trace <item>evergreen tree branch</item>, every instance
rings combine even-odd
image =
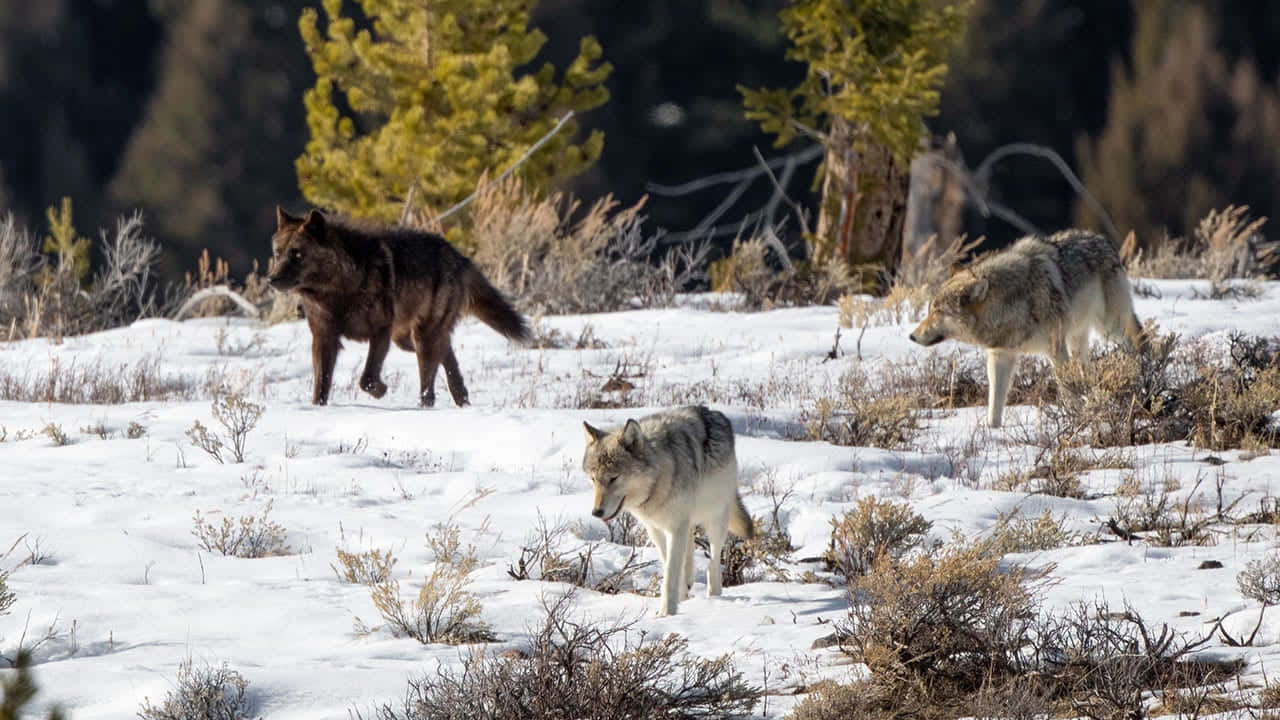
[[[479,194],[504,180],[524,163],[539,149],[560,131],[572,118],[575,114],[573,110],[569,110],[565,114],[552,129],[536,142],[511,165],[507,170],[448,209],[435,218],[435,222],[442,222],[447,218],[470,204]],[[405,217],[409,211],[408,202],[412,200],[412,193],[406,201]]]

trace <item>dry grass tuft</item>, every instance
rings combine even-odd
[[[907,447],[913,442],[921,429],[915,411],[919,404],[919,398],[909,391],[884,385],[871,376],[861,364],[856,364],[839,379],[836,398],[822,397],[802,412],[801,419],[810,439],[829,442],[836,445],[893,448]]]
[[[459,528],[454,524],[437,525],[427,542],[435,554],[435,560],[416,597],[407,602],[402,599],[399,582],[390,576],[371,586],[371,599],[392,633],[399,637],[408,637],[424,644],[434,643],[463,644],[492,641],[494,637],[488,625],[481,618],[481,606],[477,597],[466,589],[468,577],[478,564],[474,547],[462,547]],[[357,616],[356,621],[357,630],[366,632],[370,630]]]
[[[831,519],[832,530],[829,548],[823,556],[828,568],[850,578],[868,574],[878,562],[897,562],[910,553],[922,547],[932,524],[914,511],[906,504],[866,497],[841,517]]]
[[[491,281],[506,292],[525,310],[537,315],[608,311],[634,307],[656,307],[670,305],[676,293],[701,278],[708,248],[684,245],[661,248],[659,236],[644,237],[642,228],[644,200],[623,209],[611,195],[584,209],[578,201],[558,194],[540,197],[527,191],[516,176],[487,187],[485,178],[480,181],[482,188],[471,208],[473,215],[472,231],[463,247]]]
[[[161,370],[161,358],[157,355],[144,355],[131,364],[108,365],[101,361],[82,363],[76,360],[66,363],[57,357],[50,358],[48,369],[42,372],[27,369],[21,372],[14,368],[0,367],[0,399],[20,402],[110,405],[139,402],[193,399],[205,392],[209,382],[198,382],[186,376],[165,374]]]
[[[211,522],[198,510],[193,516],[194,526],[192,533],[199,541],[200,547],[207,551],[217,552],[221,555],[252,559],[289,554],[293,550],[285,543],[286,531],[282,526],[268,518],[273,504],[269,500],[259,516],[247,515],[236,518],[224,515],[218,525]]]
[[[1267,218],[1251,219],[1248,206],[1229,206],[1224,209],[1211,211],[1199,224],[1191,237],[1178,239],[1167,238],[1148,249],[1140,249],[1132,232],[1121,247],[1122,256],[1132,275],[1155,278],[1188,279],[1206,279],[1210,281],[1209,299],[1256,296],[1256,287],[1246,282],[1274,274],[1280,259],[1280,244],[1266,241],[1260,232]]]

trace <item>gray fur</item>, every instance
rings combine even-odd
[[[1069,358],[1081,362],[1087,361],[1091,329],[1111,338],[1127,340],[1136,349],[1144,344],[1141,326],[1133,312],[1131,291],[1124,267],[1114,244],[1099,234],[1082,230],[1067,230],[1047,237],[1027,236],[1008,248],[959,271],[939,287],[931,301],[928,315],[910,336],[913,341],[928,346],[949,339],[984,347],[988,352],[989,403],[988,417],[991,427],[999,427],[1016,357],[1022,354],[1048,355],[1057,373]]]
[[[686,597],[693,573],[692,528],[702,524],[710,539],[711,559],[708,569],[708,596],[719,595],[721,582],[719,561],[726,531],[749,538],[753,526],[737,492],[737,467],[732,426],[725,415],[702,406],[687,406],[629,421],[620,429],[605,432],[584,422],[587,440],[582,466],[596,487],[593,514],[608,522],[625,509],[645,525],[664,564],[664,577],[661,614],[675,614],[678,600]]]

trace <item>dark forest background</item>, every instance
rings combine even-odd
[[[314,81],[295,23],[301,9],[316,0],[5,0],[0,5],[0,205],[34,228],[44,225],[44,208],[71,196],[81,231],[109,224],[117,213],[141,207],[151,232],[169,251],[168,270],[188,268],[203,247],[231,261],[233,274],[245,273],[252,258],[264,257],[276,203],[303,208],[293,165],[307,138],[301,94]],[[1052,147],[1075,168],[1124,233],[1182,235],[1208,208],[1248,203],[1256,216],[1280,213],[1280,16],[1271,0],[978,0],[943,93],[941,115],[929,121],[933,134],[954,133],[970,168],[1001,144],[1024,141]],[[754,165],[752,145],[771,157],[800,147],[778,149],[744,116],[737,88],[793,84],[801,69],[786,62],[777,17],[782,0],[540,0],[534,22],[551,38],[543,54],[560,66],[573,57],[581,36],[594,33],[615,69],[608,82],[612,100],[583,117],[583,131],[598,127],[607,134],[603,158],[571,188],[588,199],[611,193],[630,203],[652,189]],[[1019,157],[1000,162],[991,178],[990,194],[1043,230],[1096,222],[1055,169],[1042,159]],[[691,229],[721,201],[731,186],[719,185],[688,195],[653,194],[647,209],[652,224],[675,231]],[[1003,222],[968,213],[966,230],[1005,243],[1016,231]],[[765,203],[771,188],[763,178],[718,222],[727,224]],[[799,171],[790,189],[794,197],[812,205],[812,164]]]

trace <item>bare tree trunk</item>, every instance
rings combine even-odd
[[[844,260],[853,271],[863,271],[868,288],[883,289],[885,280],[897,267],[900,259],[909,185],[909,171],[896,162],[889,150],[867,138],[856,138],[854,128],[838,117],[831,127],[824,165],[823,196],[815,238],[814,259],[820,263],[835,258]]]
[[[932,247],[936,252],[948,247],[961,232],[965,199],[963,159],[958,148],[954,134],[950,134],[940,146],[913,158],[910,168],[910,189],[908,203],[908,215],[904,232],[903,258],[916,258],[932,236],[938,237]]]

